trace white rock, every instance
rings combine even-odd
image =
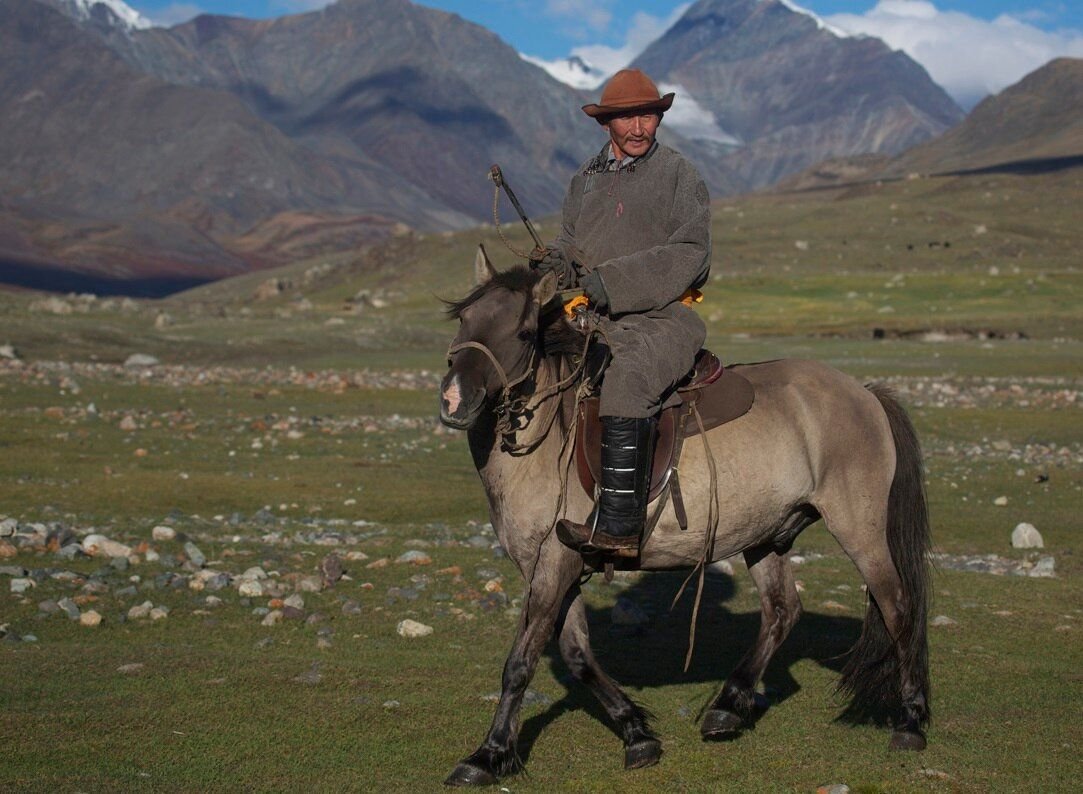
[[[939,615],[932,619],[931,624],[932,626],[941,627],[945,627],[958,625],[956,621],[945,615]]]
[[[260,566],[253,566],[246,570],[239,578],[250,580],[262,580],[268,578],[267,574]]]
[[[134,620],[144,618],[149,616],[154,606],[152,602],[148,600],[142,604],[133,606],[128,610],[127,614],[128,620]]]
[[[148,549],[145,555],[146,562],[156,562],[160,560],[160,556],[158,552],[152,549]]]
[[[143,368],[157,366],[160,362],[156,357],[145,354],[132,354],[124,361],[124,367],[129,368]]]
[[[398,623],[397,628],[397,635],[408,638],[417,638],[427,636],[432,634],[434,630],[432,627],[415,621],[410,619],[406,619]]]
[[[284,599],[284,605],[298,609],[303,609],[305,604],[303,597],[298,592]]]
[[[28,578],[13,578],[10,582],[10,592],[18,594],[24,593],[36,586],[36,582],[32,579]]]
[[[1005,496],[999,496],[994,500],[993,504],[996,506],[1007,506],[1008,502],[1008,498]]]
[[[1043,538],[1037,529],[1031,524],[1025,522],[1017,524],[1011,535],[1012,548],[1044,548]]]
[[[102,621],[102,617],[96,610],[89,610],[81,614],[79,621],[81,625],[89,627],[97,627]]]
[[[174,540],[176,536],[176,532],[172,527],[162,525],[156,526],[152,529],[152,538],[157,541],[170,541]]]
[[[264,626],[273,626],[278,624],[282,620],[283,614],[281,610],[273,610],[266,615],[265,615],[260,624]]]
[[[0,522],[0,537],[6,537],[13,536],[17,533],[18,522],[12,518],[6,518]]]
[[[150,610],[149,617],[154,621],[166,618],[170,612],[169,608],[163,605],[154,608]]]
[[[132,549],[126,545],[110,539],[101,534],[92,534],[84,538],[82,545],[84,552],[91,556],[120,557],[127,557],[132,554]]]
[[[1040,557],[1029,572],[1028,576],[1036,578],[1051,578],[1056,576],[1055,571],[1055,559],[1051,556]]]
[[[263,587],[260,581],[255,579],[241,579],[238,589],[239,596],[247,597],[259,597],[263,595]]]

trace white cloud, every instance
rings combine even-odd
[[[545,12],[552,16],[572,19],[593,29],[601,31],[608,27],[613,17],[610,7],[614,0],[545,0]]]
[[[930,74],[963,108],[968,110],[987,95],[997,93],[1054,58],[1061,56],[1083,57],[1083,31],[1072,30],[1044,31],[1016,17],[1003,15],[991,21],[982,20],[960,12],[943,11],[927,0],[881,0],[874,8],[862,15],[838,14],[825,18],[829,23],[851,33],[863,33],[881,38],[893,47],[904,51],[921,64]]]
[[[633,15],[624,43],[617,48],[604,45],[589,45],[577,47],[572,50],[572,55],[578,56],[607,75],[612,74],[625,67],[649,45],[671,27],[685,12],[691,4],[683,3],[678,6],[665,18],[653,16],[644,12],[637,12]]]
[[[168,6],[146,13],[155,27],[169,27],[186,22],[206,12],[201,8],[195,5],[187,3],[173,3]]]

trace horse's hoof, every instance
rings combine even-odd
[[[919,731],[906,731],[898,730],[893,732],[889,745],[891,750],[921,751],[925,749],[927,745],[926,737]]]
[[[662,754],[662,745],[657,739],[645,739],[625,747],[625,769],[639,769],[657,764]]]
[[[730,737],[740,732],[745,725],[744,720],[734,712],[718,709],[711,709],[706,712],[701,725],[701,734],[704,739],[713,739]]]
[[[444,785],[457,787],[472,786],[485,786],[498,784],[499,780],[494,774],[477,766],[463,762],[459,764],[444,782]]]

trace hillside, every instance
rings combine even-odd
[[[912,172],[933,173],[974,170],[1013,163],[1083,157],[1083,59],[1059,58],[1026,76],[1022,80],[977,105],[963,123],[944,135],[908,151],[892,162],[884,173],[899,174]]]

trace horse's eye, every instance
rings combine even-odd
[[[532,342],[535,337],[535,332],[530,329],[524,329],[519,331],[517,335],[519,340],[525,342]]]

